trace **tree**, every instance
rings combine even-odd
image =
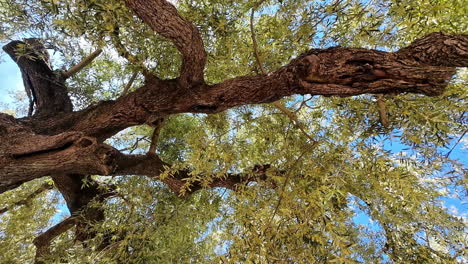
[[[464,220],[449,213],[442,205],[443,191],[456,195],[465,193],[464,164],[450,157],[450,150],[466,132],[466,73],[456,68],[468,66],[468,36],[463,33],[463,1],[369,1],[347,0],[325,1],[177,1],[177,7],[165,0],[90,0],[42,1],[8,0],[1,3],[3,49],[19,67],[30,103],[24,117],[0,112],[0,201],[5,205],[0,214],[2,262],[157,263],[225,262],[240,263],[348,263],[365,262],[452,263],[465,259],[466,238]],[[356,212],[364,213],[378,224],[365,228],[355,221]],[[62,197],[71,215],[61,219],[54,213]],[[400,153],[388,147],[396,140],[397,147],[410,148]],[[49,56],[50,49],[59,52],[59,59]]]

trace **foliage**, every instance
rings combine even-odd
[[[311,142],[286,116],[270,105],[243,106],[214,115],[190,114],[173,116],[166,120],[158,142],[158,154],[177,168],[188,168],[208,185],[214,177],[246,171],[259,164],[271,164],[267,181],[249,184],[234,192],[222,189],[202,190],[186,198],[179,198],[156,180],[138,176],[97,179],[118,186],[120,196],[105,202],[107,220],[94,228],[100,235],[86,245],[74,243],[72,232],[62,235],[54,243],[55,261],[75,263],[348,263],[453,263],[466,261],[466,219],[451,214],[444,205],[446,199],[466,200],[466,164],[447,153],[468,128],[466,116],[466,86],[468,79],[466,71],[461,70],[443,96],[433,97],[406,94],[384,96],[390,121],[388,129],[381,125],[374,97],[369,95],[346,98],[298,96],[282,99],[290,110],[295,111],[307,131],[318,143]],[[115,37],[140,61],[162,78],[176,77],[180,64],[179,52],[167,41],[156,35],[130,12],[121,1],[83,0],[0,0],[1,42],[26,36],[46,39],[59,54],[53,64],[66,68],[98,46],[106,53],[68,82],[75,106],[82,108],[99,101],[118,98],[131,75],[138,68],[119,57]],[[254,19],[261,57],[267,71],[274,71],[308,48],[322,48],[337,45],[394,50],[429,32],[466,33],[466,4],[461,0],[339,0],[333,1],[267,0],[258,8]],[[205,74],[208,82],[214,83],[233,77],[260,72],[254,58],[248,20],[255,1],[211,0],[197,1],[186,0],[177,2],[178,10],[198,27],[202,34],[208,54],[208,63]],[[60,219],[54,210],[64,207],[55,193],[49,192],[0,216],[0,263],[29,263],[34,256],[33,237]],[[147,149],[151,131],[147,126],[129,128],[108,141],[116,147],[140,154]],[[0,208],[14,203],[42,182],[38,180],[0,196]],[[110,233],[113,243],[108,248],[97,250],[97,244]],[[375,223],[364,225],[357,221],[360,213]],[[140,78],[132,87],[138,87]]]

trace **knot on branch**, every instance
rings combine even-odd
[[[106,144],[98,143],[96,138],[90,137],[82,137],[76,141],[73,145],[74,149],[70,150],[77,154],[77,162],[82,163],[91,170],[84,169],[82,172],[85,174],[93,174],[108,175],[112,173],[115,169],[115,158],[117,155],[118,151],[112,147]]]
[[[314,54],[306,56],[300,63],[298,69],[299,77],[300,75],[303,80],[310,82],[319,83],[324,83],[328,82],[326,77],[322,75],[321,68],[321,62],[320,57]]]
[[[84,137],[82,138],[81,138],[77,141],[76,141],[75,145],[81,148],[85,148],[91,145],[96,143],[92,138]]]

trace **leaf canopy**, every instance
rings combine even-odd
[[[174,165],[166,170],[190,169],[192,180],[200,180],[207,188],[214,179],[246,171],[260,164],[272,165],[267,171],[268,180],[247,184],[235,192],[221,188],[202,190],[181,199],[158,180],[140,176],[105,177],[95,176],[95,180],[117,186],[120,195],[104,202],[107,219],[94,227],[98,235],[86,244],[74,243],[72,230],[55,239],[50,263],[320,263],[454,263],[466,261],[466,216],[453,215],[447,207],[447,201],[466,201],[466,158],[450,154],[450,150],[468,128],[466,108],[468,74],[462,68],[442,96],[432,97],[410,94],[384,95],[390,126],[384,127],[380,122],[376,96],[364,95],[347,98],[310,96],[294,96],[282,99],[287,108],[296,114],[301,124],[317,143],[306,137],[292,120],[270,104],[242,106],[216,114],[179,114],[166,120],[159,137],[157,151],[162,160]],[[430,32],[467,33],[467,4],[461,0],[340,0],[328,1],[276,0],[257,1],[207,0],[201,1],[177,0],[177,11],[199,28],[209,57],[204,76],[208,83],[215,83],[238,76],[262,73],[254,57],[249,20],[251,12],[255,8],[254,25],[263,66],[269,72],[276,70],[307,49],[337,46],[395,50]],[[53,64],[57,68],[68,68],[95,48],[103,48],[104,54],[67,82],[75,107],[81,109],[103,100],[117,99],[134,72],[145,66],[162,79],[176,78],[181,64],[180,54],[171,42],[156,34],[130,11],[121,0],[83,0],[4,0],[0,2],[1,42],[30,36],[45,39],[55,53]],[[45,179],[38,179],[0,196],[0,208],[13,208],[0,216],[0,263],[30,263],[34,258],[33,238],[38,233],[56,223],[63,217],[64,203],[57,191],[53,190],[39,195],[19,207],[13,205],[43,183]],[[130,153],[144,153],[149,146],[152,129],[147,126],[137,126],[125,130],[108,140],[109,144]],[[121,45],[140,63],[131,63],[119,56]],[[103,238],[113,242],[105,249],[97,249]],[[130,90],[136,89],[144,80],[140,73]],[[27,111],[25,105],[18,115]]]

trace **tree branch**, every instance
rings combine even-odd
[[[257,64],[259,67],[262,74],[267,74],[266,70],[263,68],[263,64],[259,53],[257,41],[255,32],[254,27],[254,16],[256,8],[262,4],[263,2],[264,1],[260,1],[256,6],[252,8],[250,18],[250,26],[251,36],[253,47],[254,53],[256,60]]]
[[[133,84],[135,80],[138,75],[138,71],[135,71],[130,78],[128,82],[125,86],[122,92],[122,96],[123,95],[127,94],[129,90]]]
[[[153,123],[154,128],[153,133],[151,139],[150,147],[149,148],[148,153],[152,154],[156,154],[156,152],[157,144],[160,132],[161,129],[164,121],[164,119],[158,119],[154,125]]]
[[[398,52],[397,51],[398,56],[406,60],[411,59],[425,65],[452,67],[468,67],[468,34],[463,34],[449,35],[439,32],[435,32],[414,41],[407,47],[402,49]]]
[[[425,63],[415,60],[408,48],[402,52],[390,53],[372,50],[349,48],[332,48],[324,50],[312,50],[303,54],[289,64],[268,75],[238,77],[215,85],[201,85],[192,89],[190,93],[177,82],[172,80],[162,81],[147,75],[144,86],[114,101],[107,101],[79,112],[58,114],[47,119],[27,119],[20,122],[6,115],[0,115],[0,135],[2,139],[0,146],[0,192],[4,192],[32,179],[56,173],[74,173],[108,175],[114,168],[113,157],[117,150],[99,143],[127,127],[145,123],[150,119],[159,118],[178,113],[215,113],[240,105],[272,102],[289,95],[300,94],[349,96],[368,93],[376,94],[410,92],[437,95],[442,93],[451,77],[456,71],[455,66],[463,66],[467,56],[468,50],[463,54],[459,49],[467,46],[468,36],[464,35],[453,36],[433,33],[416,43],[430,43],[433,38],[435,45],[443,43],[444,47],[433,47],[427,50],[439,49],[443,51],[455,50],[462,58],[452,59],[448,54],[443,66],[437,66],[440,62],[437,57],[433,62],[428,59],[416,45],[410,45],[416,52],[418,57],[424,57]],[[16,133],[25,136],[15,139],[10,137]],[[34,140],[34,144],[27,143],[28,140]],[[16,151],[7,146],[16,146]]]
[[[72,217],[67,218],[49,229],[34,239],[33,243],[36,247],[35,264],[46,264],[43,261],[43,257],[47,256],[50,252],[50,242],[61,234],[67,231],[71,228],[76,224],[77,218],[72,216]]]
[[[462,58],[444,61],[444,66],[439,66],[437,58],[434,62],[427,59],[424,64],[416,60],[410,54],[407,48],[404,53],[389,53],[381,51],[353,48],[330,48],[325,50],[313,49],[303,54],[287,65],[267,75],[246,76],[230,79],[216,85],[201,85],[188,91],[173,80],[162,81],[147,75],[144,85],[135,91],[127,94],[114,101],[106,101],[79,112],[57,115],[47,120],[24,120],[37,134],[57,134],[66,131],[81,131],[85,135],[92,136],[101,141],[128,127],[146,123],[148,118],[162,117],[178,113],[217,113],[233,107],[251,104],[270,103],[289,95],[300,94],[335,96],[350,96],[364,94],[390,94],[410,92],[431,95],[441,95],[456,71],[456,67],[468,64],[461,64],[468,55],[468,48]],[[448,35],[434,33],[423,38],[429,41],[436,38],[435,44],[442,43],[439,39],[445,39],[450,46],[467,47],[468,35]],[[448,47],[436,47],[429,49],[452,50]]]
[[[93,52],[76,65],[71,68],[67,71],[63,73],[63,77],[66,79],[71,77],[77,73],[92,62],[94,59],[102,53],[102,49],[97,49],[97,50]]]
[[[26,126],[16,120],[12,117],[5,114],[0,114],[0,193],[15,188],[26,181],[50,175],[71,173],[72,174],[109,174],[113,168],[112,155],[118,151],[107,145],[99,143],[94,138],[84,136],[79,132],[66,132],[51,136],[38,135],[34,133]]]
[[[254,16],[256,8],[261,5],[264,1],[260,1],[256,6],[252,8],[250,18],[250,25],[251,35],[255,57],[258,65],[263,75],[267,75],[267,73],[263,67],[263,65],[258,49],[258,47],[254,27]],[[286,115],[305,136],[314,144],[317,142],[307,133],[304,127],[298,119],[295,113],[291,112],[288,108],[278,101],[270,103]]]
[[[185,88],[202,84],[204,83],[203,73],[206,62],[206,54],[201,36],[198,30],[191,22],[179,15],[176,8],[170,3],[164,0],[125,0],[127,6],[135,12],[139,18],[156,32],[160,34],[164,37],[172,41],[182,55],[182,67],[179,79],[180,85]]]
[[[26,92],[32,99],[30,104],[29,113],[32,114],[34,103],[36,106],[35,115],[40,115],[45,116],[65,112],[71,112],[73,108],[64,80],[60,75],[55,73],[51,67],[48,54],[42,43],[37,39],[26,39],[23,41],[12,41],[2,48],[17,64],[21,71]]]
[[[221,187],[235,190],[240,186],[255,181],[267,180],[266,171],[272,168],[268,165],[259,165],[254,167],[251,172],[235,174],[232,173],[224,175],[224,177],[219,177],[211,179],[210,181],[206,183],[192,177],[191,172],[186,170],[179,170],[166,177],[160,177],[164,172],[171,167],[171,165],[162,161],[157,155],[129,155],[121,154],[116,159],[117,169],[111,174],[116,176],[133,175],[143,175],[160,180],[168,186],[173,192],[182,196],[185,196],[204,188],[210,188]]]
[[[380,121],[384,128],[388,128],[389,126],[389,122],[386,107],[386,105],[382,94],[378,94],[380,95],[377,95],[377,102],[379,117]]]
[[[45,182],[38,188],[33,192],[28,195],[23,199],[15,202],[13,204],[6,207],[0,209],[0,215],[6,212],[10,209],[16,207],[28,204],[28,203],[42,193],[48,190],[50,190],[54,187],[53,184],[48,184],[50,183]]]

